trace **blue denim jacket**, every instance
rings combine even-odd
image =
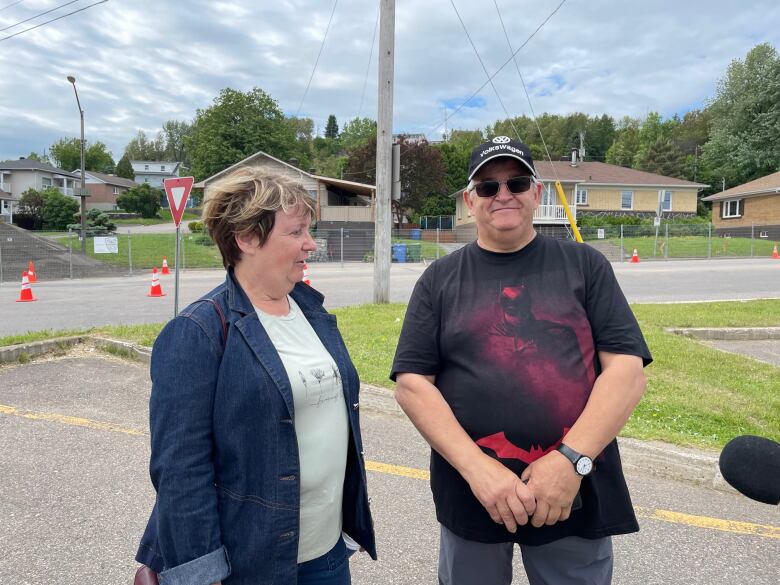
[[[229,331],[225,342],[219,313],[211,302],[195,302],[167,324],[155,342],[151,364],[152,392],[150,403],[151,454],[150,473],[158,497],[135,559],[160,573],[161,585],[207,585],[222,580],[225,585],[288,585],[296,582],[300,499],[299,466],[292,389],[279,356],[251,304],[230,270],[224,283],[202,298],[214,300],[223,310]],[[343,529],[376,560],[375,538],[369,506],[359,421],[359,379],[336,325],[336,318],[322,308],[323,295],[299,282],[291,294],[340,369],[349,416],[350,434],[343,497]]]

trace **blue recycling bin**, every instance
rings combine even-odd
[[[397,244],[392,244],[392,261],[400,263],[406,263],[406,244],[399,243]]]
[[[421,240],[421,229],[411,229],[410,232],[410,239],[415,240]]]

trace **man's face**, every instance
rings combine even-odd
[[[492,197],[479,197],[474,189],[463,193],[464,201],[477,224],[480,243],[489,249],[503,250],[515,243],[520,248],[533,238],[533,214],[539,205],[541,193],[540,185],[532,182],[530,188],[523,193],[512,194],[504,182],[514,177],[530,175],[529,171],[517,160],[506,157],[485,164],[473,179],[475,183],[491,180],[502,182],[498,193]]]

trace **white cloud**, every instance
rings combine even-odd
[[[269,93],[286,113],[294,113],[302,97],[330,15],[332,1],[287,0],[270,3],[241,0],[170,2],[114,0],[0,43],[0,160],[42,150],[62,136],[77,136],[79,125],[73,91],[64,76],[74,74],[85,113],[87,140],[105,142],[118,159],[125,144],[141,129],[154,133],[168,119],[191,119],[198,108],[208,107],[224,86],[245,91],[256,85]],[[780,5],[772,0],[758,0],[738,6],[724,0],[692,3],[650,0],[641,3],[618,0],[569,1],[517,56],[537,112],[602,114],[642,116],[652,109],[668,116],[702,103],[714,93],[715,85],[733,59],[742,58],[756,43],[769,42],[780,48]],[[440,134],[445,116],[443,104],[459,103],[485,83],[485,75],[448,0],[405,0],[396,7],[394,120],[398,131]],[[358,113],[377,12],[377,1],[340,0],[314,79],[302,109],[322,129],[329,114],[335,114],[341,124]],[[508,59],[509,51],[492,1],[454,0],[488,70],[492,73]],[[514,49],[534,31],[557,3],[498,1]],[[505,115],[489,85],[479,92],[477,106],[462,108],[454,117],[452,104],[447,113],[449,128],[482,128]],[[529,108],[513,63],[508,64],[494,80],[511,115],[528,114]],[[60,0],[29,0],[0,13],[0,29],[61,4]],[[371,116],[376,109],[377,49],[375,45],[361,114]],[[86,0],[1,33],[2,37],[92,2]]]

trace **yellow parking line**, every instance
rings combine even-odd
[[[0,413],[11,415],[28,419],[55,422],[73,426],[83,427],[92,429],[116,432],[130,435],[141,436],[148,435],[149,432],[139,429],[121,426],[116,424],[54,413],[47,413],[25,410],[21,410],[11,406],[0,404]]]
[[[749,535],[767,538],[780,538],[780,527],[692,515],[678,512],[634,506],[636,513],[641,518],[706,529],[715,530],[744,535]],[[12,406],[0,404],[0,414],[4,414],[34,420],[55,422],[67,425],[138,436],[148,436],[148,432],[144,430],[100,421],[54,413],[46,413],[19,409]],[[430,479],[430,473],[426,470],[366,460],[365,464],[368,471],[426,481]]]

